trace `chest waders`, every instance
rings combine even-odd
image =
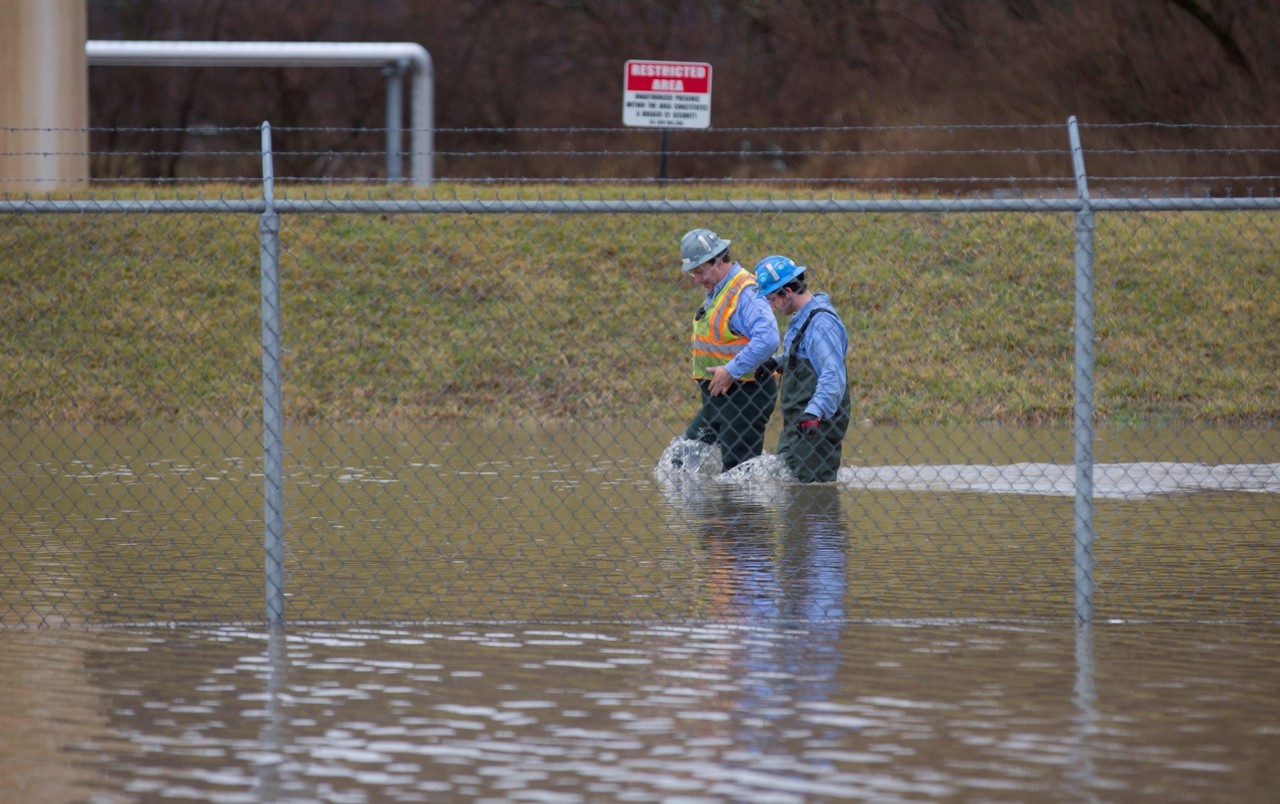
[[[736,382],[723,394],[714,397],[710,395],[707,381],[699,382],[702,406],[686,430],[685,438],[710,444],[720,443],[723,470],[727,471],[742,462],[762,454],[767,423],[774,407],[777,394],[777,381],[772,376],[761,382]]]
[[[804,332],[803,328],[793,343],[783,376],[780,398],[780,407],[783,418],[783,426],[778,445],[778,453],[800,482],[806,483],[835,481],[841,463],[842,445],[851,420],[851,397],[847,384],[836,412],[832,417],[821,420],[815,432],[802,436],[795,427],[817,390],[818,372],[807,358],[799,358],[796,353]],[[827,311],[819,309],[806,320],[804,327],[817,315]]]

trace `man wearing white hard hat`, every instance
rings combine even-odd
[[[698,385],[702,404],[686,431],[685,438],[720,445],[724,471],[763,453],[765,429],[776,402],[777,384],[772,375],[757,379],[755,370],[777,350],[780,341],[777,322],[767,302],[757,293],[754,276],[732,260],[729,254],[730,242],[707,228],[689,230],[681,239],[681,270],[707,293],[693,320],[691,340],[693,378]]]

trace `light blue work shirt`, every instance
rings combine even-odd
[[[755,284],[740,291],[738,305],[729,318],[729,326],[734,333],[747,337],[749,341],[738,354],[726,364],[725,368],[735,378],[750,377],[758,366],[775,353],[779,344],[779,334],[777,322],[768,301],[758,294]],[[704,301],[704,309],[709,309],[713,298],[738,270],[743,270],[736,261],[723,280],[715,285]]]
[[[804,411],[825,420],[834,416],[847,389],[847,375],[845,362],[848,346],[847,331],[831,304],[829,294],[816,292],[814,298],[793,315],[788,326],[778,361],[785,371],[796,338],[804,328],[804,335],[796,350],[797,357],[808,359],[817,372],[818,378],[816,391]],[[820,309],[830,310],[833,315],[823,314],[817,315],[806,329],[803,324]]]

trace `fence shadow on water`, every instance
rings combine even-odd
[[[1099,619],[1276,621],[1275,524],[1280,518],[1280,279],[1273,265],[1280,234],[1277,198],[1086,198],[1065,174],[1059,193],[898,199],[760,185],[540,187],[452,184],[354,193],[331,185],[277,185],[273,194],[228,185],[122,190],[0,200],[0,339],[4,371],[0,386],[0,625],[263,622],[265,540],[271,540],[270,399],[263,399],[264,356],[278,358],[283,615],[290,621],[328,621],[979,620],[1070,619],[1079,609],[1080,397],[1089,403],[1088,495],[1093,616]],[[767,253],[791,254],[841,311],[850,332],[849,371],[855,418],[837,483],[813,488],[786,482],[769,453],[742,471],[671,473],[662,461],[695,409],[697,394],[686,378],[688,323],[701,294],[679,279],[678,238],[699,225],[733,240],[732,255],[748,267]],[[1088,249],[1088,390],[1079,387],[1081,213],[1093,216]],[[278,300],[267,310],[263,268],[277,271]],[[777,444],[776,413],[765,449]]]

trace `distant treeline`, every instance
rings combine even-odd
[[[892,177],[940,176],[924,152],[937,147],[926,139],[883,127],[1060,124],[1071,114],[1090,124],[1187,123],[1262,126],[1280,123],[1280,5],[1270,0],[538,0],[363,0],[94,0],[89,3],[89,38],[138,40],[413,41],[427,48],[434,64],[438,171],[459,176],[576,176],[583,173],[581,153],[600,149],[613,155],[654,146],[654,131],[635,130],[620,140],[623,63],[630,58],[710,62],[714,67],[712,129],[765,129],[724,135],[712,146],[757,155],[726,166],[681,131],[688,155],[671,163],[672,178],[825,177],[848,169],[833,153],[885,153],[882,159],[860,163],[859,171]],[[385,79],[376,69],[95,67],[90,74],[91,123],[97,152],[157,152],[145,171],[158,179],[193,174],[183,165],[209,127],[272,125],[293,129],[291,150],[324,154],[298,170],[357,176],[371,167],[333,155],[383,149]],[[1202,128],[1159,144],[1170,151],[1238,148],[1237,133]],[[602,159],[592,168],[599,177],[626,176],[649,168],[649,156]],[[968,141],[963,129],[948,129],[947,148],[1009,147],[991,140],[990,128]],[[1138,128],[1117,138],[1119,148],[1151,146],[1152,130]],[[1175,161],[1175,175],[1221,175],[1224,169],[1211,163],[1188,167]],[[1280,171],[1266,158],[1243,172],[1270,177]],[[513,162],[478,157],[504,151],[528,155]],[[558,148],[579,153],[572,165],[554,155]],[[766,129],[813,127],[801,136]],[[1060,172],[1057,159],[1030,169]],[[1275,128],[1250,141],[1275,142]]]

